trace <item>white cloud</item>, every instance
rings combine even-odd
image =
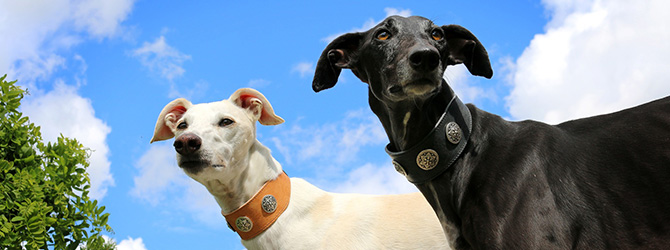
[[[178,87],[174,80],[182,76],[185,72],[183,66],[184,62],[191,59],[191,56],[181,52],[167,43],[164,35],[162,35],[153,42],[144,42],[142,46],[132,51],[131,55],[139,60],[140,63],[150,71],[157,74],[168,81],[169,87],[168,97],[173,98],[183,97],[186,98],[191,98],[205,94],[209,86],[207,82],[201,81],[194,83],[193,86],[186,86]],[[163,28],[162,34],[168,32],[167,28]]]
[[[325,163],[330,164],[342,164],[356,161],[358,158],[358,153],[362,147],[374,145],[379,146],[385,145],[388,141],[387,137],[380,123],[375,116],[361,110],[348,112],[343,120],[322,125],[316,125],[305,127],[296,124],[286,129],[279,130],[271,139],[289,164],[295,161],[299,162],[310,162],[313,164]]]
[[[496,94],[491,90],[469,84],[468,79],[471,79],[471,75],[467,69],[463,64],[457,64],[459,65],[450,66],[445,70],[444,77],[449,85],[464,103],[468,103],[473,102],[480,99],[487,99],[496,100]]]
[[[341,35],[347,33],[367,31],[381,21],[382,20],[377,20],[377,21],[372,18],[369,18],[362,26],[358,28],[354,28],[347,32],[334,34],[324,38],[321,40],[329,43],[336,38]],[[406,17],[411,15],[411,10],[407,9],[400,9],[402,10],[387,7],[384,10],[386,14],[385,18],[389,16],[396,15],[398,15]]]
[[[291,72],[296,72],[300,74],[300,77],[304,77],[309,73],[313,72],[314,70],[314,66],[312,62],[301,62],[297,64],[292,68]]]
[[[510,77],[513,88],[507,99],[510,114],[517,119],[532,118],[554,123],[576,118],[615,111],[643,103],[670,94],[670,61],[670,48],[666,45],[670,37],[670,31],[665,24],[670,22],[670,16],[666,12],[670,7],[670,2],[659,0],[632,2],[610,0],[580,1],[567,1],[545,0],[544,5],[552,15],[552,19],[546,27],[546,33],[536,35],[512,68]]]
[[[181,209],[189,214],[196,220],[206,225],[211,228],[222,228],[227,227],[225,219],[221,213],[221,209],[215,199],[207,190],[204,186],[194,180],[190,179],[189,180],[184,187],[183,185],[184,190],[181,196],[176,198],[176,201],[184,206],[179,209]]]
[[[215,200],[207,191],[205,187],[188,177],[179,167],[176,162],[176,153],[170,143],[164,142],[153,143],[135,164],[136,169],[140,172],[134,178],[134,185],[130,192],[131,195],[154,206],[159,205],[172,208],[178,211],[185,211],[195,219],[200,222],[211,227],[225,227],[225,222],[221,216],[219,207]],[[221,218],[221,220],[212,220],[212,218]]]
[[[134,0],[110,1],[70,1],[66,0],[54,1],[47,0],[25,1],[0,0],[0,33],[6,39],[0,39],[0,72],[8,72],[8,79],[19,79],[23,82],[31,82],[38,79],[47,80],[52,73],[64,65],[65,59],[58,53],[80,43],[89,36],[99,39],[121,35],[123,28],[120,23],[126,19],[132,8]]]
[[[192,83],[180,83],[179,89],[175,82],[170,82],[168,97],[171,98],[185,98],[191,100],[200,98],[204,96],[208,93],[210,85],[207,81],[203,80],[199,80]]]
[[[248,86],[252,88],[260,88],[268,86],[270,83],[270,81],[263,79],[254,79],[249,81]]]
[[[22,104],[21,109],[30,118],[31,122],[41,126],[42,135],[45,140],[54,142],[61,133],[64,137],[75,138],[86,147],[92,150],[89,160],[90,165],[87,170],[91,183],[90,196],[95,199],[102,199],[106,194],[108,187],[114,185],[114,179],[110,172],[109,149],[106,139],[111,130],[103,121],[95,117],[95,112],[89,99],[79,96],[75,87],[67,85],[61,81],[56,81],[55,88],[51,91],[43,95],[33,96],[28,96]]]
[[[4,37],[0,41],[0,74],[7,73],[9,79],[18,79],[20,84],[28,85],[33,96],[27,96],[21,108],[31,120],[42,127],[42,134],[45,140],[54,142],[61,132],[66,137],[75,138],[88,148],[92,149],[88,171],[91,182],[90,196],[95,199],[102,199],[105,195],[108,187],[114,185],[114,180],[110,172],[109,151],[106,139],[111,130],[104,122],[95,117],[95,112],[89,99],[81,97],[77,92],[78,87],[87,82],[82,78],[86,69],[85,59],[78,55],[72,57],[83,66],[75,75],[76,86],[68,86],[61,80],[51,80],[52,75],[66,66],[68,59],[60,54],[90,38],[103,39],[123,35],[124,27],[120,24],[129,16],[134,0],[108,1],[73,1],[65,0],[53,1],[49,0],[23,1],[0,0],[0,34]],[[54,89],[47,93],[33,83],[37,81],[54,81]]]
[[[331,191],[341,193],[351,193],[374,194],[380,195],[389,194],[396,194],[416,192],[418,191],[416,187],[407,180],[406,178],[395,171],[390,161],[383,165],[379,166],[369,163],[362,166],[349,172],[347,179],[343,182],[337,184],[332,188],[327,188]]]
[[[285,169],[310,172],[309,176],[294,176],[305,178],[317,186],[328,191],[348,193],[386,194],[415,192],[416,188],[403,177],[395,171],[383,149],[388,142],[386,134],[376,116],[363,109],[348,112],[342,120],[306,126],[298,124],[274,129],[273,136],[268,139],[278,151],[275,156],[279,158]],[[377,163],[382,159],[382,163]]]
[[[139,170],[139,174],[134,177],[134,185],[130,192],[132,196],[136,197],[149,203],[155,206],[165,199],[166,191],[174,191],[178,185],[184,186],[189,180],[178,166],[175,159],[176,153],[171,145],[167,143],[154,143],[149,149],[135,164],[136,168]]]
[[[130,237],[127,237],[129,238],[123,240],[119,243],[117,244],[116,249],[117,250],[145,250],[147,249],[143,242],[142,238],[138,238],[134,239]]]
[[[161,36],[153,42],[144,42],[142,47],[135,49],[132,53],[133,56],[138,58],[141,64],[146,67],[151,71],[157,73],[162,77],[170,81],[183,75],[185,71],[182,66],[185,60],[191,60],[191,56],[183,53],[166,43],[165,36]]]
[[[564,0],[542,0],[546,10],[550,13],[551,18],[550,22],[547,24],[547,28],[553,28],[557,26],[561,26],[565,19],[575,13],[579,13],[588,12],[594,3],[593,0],[588,1]]]
[[[91,0],[87,1],[82,1],[73,6],[73,16],[75,26],[80,30],[85,30],[94,37],[101,38],[117,35],[123,27],[117,25],[124,20],[130,13],[134,0],[118,0],[114,1],[98,0]]]
[[[400,16],[407,17],[411,16],[412,14],[411,10],[407,9],[399,9],[387,7],[383,10],[386,12],[386,17],[396,15]]]

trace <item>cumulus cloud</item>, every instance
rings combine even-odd
[[[139,174],[134,177],[134,185],[130,192],[135,197],[145,201],[155,206],[165,199],[166,191],[172,191],[178,186],[182,186],[189,181],[188,179],[176,163],[174,149],[167,143],[154,143],[141,157],[135,164]]]
[[[206,225],[213,227],[222,227],[226,224],[221,220],[214,220],[210,219],[220,217],[220,208],[213,198],[207,191],[205,187],[186,176],[176,163],[175,152],[170,143],[159,142],[153,144],[141,157],[135,164],[135,167],[138,171],[134,178],[134,185],[130,192],[132,196],[151,205],[156,206],[160,205],[175,208],[179,211],[185,211],[198,221]],[[166,197],[170,197],[169,201]]]
[[[345,33],[360,32],[368,30],[374,26],[382,20],[374,20],[373,18],[369,18],[361,27],[351,29],[351,30],[346,32],[334,34],[324,38],[321,40],[329,43],[336,38],[341,35]],[[387,7],[384,10],[386,14],[385,18],[389,16],[396,15],[407,17],[407,16],[411,16],[411,10],[407,9],[399,9]]]
[[[190,98],[204,94],[209,86],[207,82],[200,81],[191,86],[179,88],[174,80],[184,75],[185,71],[183,67],[184,62],[190,60],[191,56],[183,53],[177,49],[168,44],[164,35],[162,35],[152,42],[144,42],[142,46],[132,51],[130,56],[137,58],[141,64],[151,72],[158,75],[162,78],[168,80],[169,88],[168,97],[173,98],[183,97]],[[167,33],[167,29],[164,28],[163,33]]]
[[[411,10],[407,9],[399,9],[387,7],[383,10],[386,12],[386,17],[395,15],[399,16],[408,17],[412,15]]]
[[[263,79],[254,79],[249,81],[248,86],[252,88],[261,88],[269,85],[270,83],[270,81]]]
[[[403,176],[398,173],[394,170],[390,161],[378,166],[374,164],[368,163],[347,173],[347,179],[340,183],[335,184],[333,188],[328,188],[330,191],[342,193],[351,193],[374,194],[380,195],[389,194],[396,194],[416,192],[419,190]]]
[[[468,79],[471,79],[471,75],[467,69],[462,63],[457,65],[450,66],[445,70],[444,77],[449,85],[464,103],[474,102],[474,101],[482,99],[489,99],[493,100],[496,99],[496,94],[492,92],[492,90],[483,88],[469,83]]]
[[[531,118],[553,123],[577,118],[610,112],[637,105],[670,94],[670,74],[667,70],[670,66],[670,48],[666,44],[670,36],[670,30],[663,24],[670,23],[670,16],[666,12],[670,7],[670,2],[659,0],[630,3],[632,2],[609,0],[575,1],[544,0],[543,4],[551,14],[552,19],[547,25],[543,34],[537,34],[520,57],[510,67],[511,93],[507,98],[507,104],[511,115],[517,119]]]
[[[279,158],[285,168],[301,171],[314,171],[312,177],[306,178],[317,186],[328,191],[346,193],[391,194],[414,192],[418,190],[403,177],[395,171],[383,149],[389,141],[377,117],[366,110],[361,109],[347,112],[342,120],[320,124],[307,125],[295,124],[285,127],[275,129],[269,140],[278,152],[275,156]],[[380,157],[385,161],[377,162]]]
[[[291,72],[295,72],[299,73],[300,77],[304,77],[308,74],[313,72],[314,70],[314,66],[312,62],[301,62],[297,64],[292,68]]]
[[[157,73],[162,77],[170,81],[183,75],[185,71],[182,66],[185,60],[191,60],[191,56],[183,53],[168,44],[164,36],[160,36],[153,42],[144,42],[140,48],[135,49],[132,53],[133,56],[139,59],[140,63],[151,71]]]
[[[127,237],[129,238],[123,240],[117,244],[116,249],[119,250],[147,250],[147,249],[143,242],[142,238],[138,238],[134,239],[130,237]]]
[[[38,79],[45,80],[49,78],[53,72],[64,66],[65,59],[58,53],[80,43],[89,37],[100,39],[121,35],[123,30],[121,23],[130,13],[134,0],[108,1],[66,1],[22,1],[0,0],[0,32],[5,39],[0,39],[0,71],[8,73],[10,79],[19,79],[23,82],[31,82]]]
[[[118,25],[121,22],[127,17],[131,10],[134,0],[120,0],[116,1],[94,0],[88,1],[81,1],[73,6],[73,17],[75,26],[80,30],[85,30],[92,36],[98,38],[102,38],[119,34],[122,27]]]
[[[212,228],[222,228],[227,227],[226,221],[221,214],[221,210],[217,202],[204,186],[194,180],[191,179],[183,186],[184,190],[181,194],[177,195],[176,202],[184,206],[179,208],[189,214],[196,220]]]
[[[279,131],[271,139],[280,152],[288,163],[298,163],[305,162],[335,164],[342,164],[357,161],[359,152],[362,147],[374,145],[376,146],[385,145],[388,141],[385,133],[380,123],[375,116],[361,110],[357,110],[348,112],[343,120],[321,125],[302,126],[297,124]]]
[[[77,1],[73,0],[53,1],[46,0],[38,1],[18,1],[0,0],[0,32],[4,39],[0,39],[0,72],[8,73],[8,79],[19,79],[20,84],[29,86],[32,96],[27,96],[21,107],[24,113],[30,117],[31,121],[42,127],[42,134],[45,140],[54,142],[61,133],[67,137],[75,138],[92,151],[88,171],[91,182],[90,196],[95,199],[103,199],[109,186],[114,185],[114,180],[110,172],[109,149],[105,139],[112,129],[96,116],[90,100],[77,94],[78,87],[87,82],[83,76],[86,70],[85,60],[78,54],[73,59],[82,65],[81,70],[75,74],[75,86],[66,85],[62,80],[52,80],[52,75],[66,66],[68,60],[62,53],[90,38],[99,39],[110,38],[123,35],[124,28],[121,24],[131,12],[134,0],[108,1],[97,0],[93,1]],[[48,92],[37,87],[33,82],[37,81],[54,82],[53,89]]]
[[[106,139],[112,128],[95,116],[95,112],[90,99],[79,96],[76,87],[68,85],[61,81],[56,81],[55,88],[46,94],[35,96],[28,96],[22,104],[21,109],[30,119],[34,123],[40,126],[43,138],[47,141],[55,142],[60,134],[66,137],[75,138],[86,147],[91,149],[91,154],[89,159],[90,165],[87,170],[91,183],[90,196],[95,199],[102,199],[106,194],[108,187],[114,185],[114,179],[110,172],[109,149]]]

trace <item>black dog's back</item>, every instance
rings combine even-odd
[[[612,244],[627,242],[633,247],[639,246],[665,248],[669,247],[670,219],[670,96],[643,105],[610,114],[572,121],[556,125],[572,136],[572,143],[586,144],[585,147],[570,149],[577,151],[585,150],[575,159],[569,159],[578,168],[578,173],[589,176],[577,184],[585,191],[591,188],[590,207],[602,209],[592,213],[600,213],[601,223],[606,225],[601,227],[604,239],[611,239]],[[609,245],[613,248],[626,247],[621,245]],[[659,239],[658,245],[653,243]]]
[[[600,173],[615,173],[623,177],[630,176],[630,178],[641,177],[642,184],[632,186],[642,188],[649,186],[661,186],[670,187],[670,96],[635,107],[613,113],[565,122],[555,126],[564,131],[570,140],[569,145],[583,145],[570,150],[582,152],[590,164],[595,164],[591,168],[601,168],[596,170]],[[670,188],[652,191],[656,192],[665,192],[665,197],[670,203]],[[665,181],[655,184],[649,181],[665,177]]]
[[[588,145],[587,147],[571,149],[578,151],[584,150],[580,159],[570,159],[575,162],[584,162],[575,166],[581,168],[578,172],[591,177],[585,178],[586,183],[580,183],[583,189],[598,189],[593,194],[590,207],[600,207],[602,211],[593,211],[601,214],[605,237],[628,239],[628,242],[643,245],[652,243],[657,239],[664,239],[665,245],[646,245],[662,248],[670,247],[668,240],[670,229],[670,96],[646,104],[614,113],[567,122],[557,126],[570,134],[575,142]]]
[[[488,148],[471,174],[470,187],[479,186],[466,194],[462,217],[474,219],[472,225],[486,225],[490,227],[464,227],[464,235],[489,235],[475,240],[491,247],[547,247],[601,249],[622,249],[639,248],[660,249],[670,247],[670,96],[640,106],[609,114],[570,121],[554,126],[532,121],[508,122],[478,109],[475,116],[480,123],[482,143]],[[481,207],[499,210],[498,215],[505,214],[507,218],[517,224],[502,223]],[[499,201],[485,205],[469,203],[467,199],[478,200],[483,197]],[[502,240],[497,242],[486,242],[486,238]]]

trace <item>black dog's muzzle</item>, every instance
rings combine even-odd
[[[444,172],[453,164],[463,151],[466,145],[472,130],[472,118],[469,109],[462,103],[458,97],[454,95],[440,119],[433,129],[421,142],[409,149],[401,152],[394,152],[391,148],[391,144],[387,144],[386,151],[393,160],[393,164],[396,170],[405,176],[411,183],[423,183],[432,180]]]

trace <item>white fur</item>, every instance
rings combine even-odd
[[[249,249],[448,249],[449,245],[434,211],[420,193],[393,195],[338,194],[324,191],[300,178],[291,178],[291,198],[288,208],[268,230],[251,240],[242,240],[242,244]],[[205,186],[214,197],[224,213],[230,213],[242,205],[255,194],[266,181],[276,178],[282,171],[282,167],[271,155],[269,149],[255,139],[255,125],[259,118],[263,124],[278,124],[284,121],[274,114],[268,100],[255,90],[245,89],[246,93],[256,94],[251,101],[239,100],[240,95],[232,94],[231,99],[218,102],[194,105],[183,99],[176,100],[166,106],[158,120],[153,141],[192,132],[203,140],[199,155],[211,163],[196,174],[184,171],[192,178]],[[236,123],[223,127],[216,125],[221,118],[232,118]],[[169,111],[176,105],[185,107],[186,111],[183,115]],[[176,126],[185,120],[189,127],[180,131]]]

